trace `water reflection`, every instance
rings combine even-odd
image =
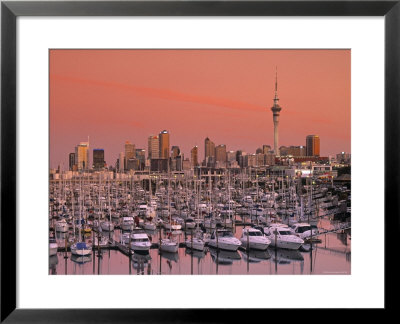
[[[250,250],[249,252],[241,251],[241,255],[244,261],[252,263],[258,263],[267,260],[271,258],[271,255],[267,252],[269,251]]]
[[[293,261],[304,261],[304,258],[302,254],[297,250],[276,249],[268,249],[273,261],[278,263],[279,264],[289,264]]]
[[[218,250],[214,248],[210,247],[209,250],[213,261],[218,264],[221,265],[230,265],[235,261],[241,260],[241,257],[238,251],[232,251]]]
[[[92,260],[92,255],[81,256],[72,254],[71,257],[70,257],[73,262],[78,264],[82,264],[93,261]]]
[[[120,274],[124,275],[167,274],[199,275],[216,274],[232,274],[236,275],[245,274],[329,274],[333,273],[350,274],[351,248],[349,239],[347,239],[348,246],[344,244],[343,235],[331,234],[321,236],[321,243],[313,243],[312,252],[309,244],[304,245],[302,249],[297,251],[270,248],[266,251],[251,250],[248,252],[242,249],[235,252],[225,251],[207,247],[202,251],[193,251],[182,244],[186,240],[184,231],[176,235],[176,240],[181,243],[178,253],[159,252],[157,245],[160,233],[164,235],[163,231],[148,231],[152,239],[153,247],[146,255],[133,253],[131,259],[126,255],[115,249],[111,250],[104,249],[96,250],[92,255],[84,257],[74,256],[69,252],[60,252],[49,259],[49,274],[86,274],[93,275]],[[75,237],[71,234],[56,233],[60,248],[64,248],[65,238],[69,239]],[[119,242],[122,232],[116,228],[113,234],[115,240]],[[241,228],[237,226],[235,237],[241,236]],[[106,237],[110,234],[104,233]]]

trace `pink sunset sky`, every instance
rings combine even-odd
[[[216,144],[226,144],[228,150],[242,150],[248,153],[253,153],[264,144],[273,145],[273,127],[271,107],[273,103],[276,66],[278,70],[278,94],[282,108],[279,127],[279,146],[304,145],[306,136],[312,134],[320,135],[322,156],[333,155],[343,151],[350,153],[351,135],[350,123],[351,83],[350,69],[351,59],[351,50],[50,50],[50,168],[60,164],[64,170],[68,168],[68,155],[76,145],[90,137],[90,157],[94,148],[104,148],[107,165],[114,165],[127,140],[147,150],[147,138],[165,129],[170,132],[170,146],[178,145],[186,158],[190,158],[190,149],[198,144],[200,160],[204,159],[204,140],[207,136]]]

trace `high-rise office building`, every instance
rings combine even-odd
[[[318,135],[308,135],[306,138],[306,150],[307,156],[320,156],[320,139]]]
[[[271,146],[269,145],[263,145],[262,150],[263,148],[263,154],[266,154],[270,152],[271,150]]]
[[[164,130],[159,134],[159,157],[162,159],[168,159],[170,156],[169,151],[170,153],[170,143],[169,145],[170,140],[168,131]]]
[[[128,169],[127,166],[127,161],[130,159],[134,159],[136,156],[135,149],[135,145],[130,142],[131,141],[126,141],[125,144],[125,162],[124,169]]]
[[[172,146],[171,151],[171,158],[174,159],[180,154],[180,150],[179,146]]]
[[[121,172],[123,172],[125,169],[124,162],[125,164],[124,160],[125,162],[125,157],[124,152],[120,152],[119,157],[118,171]]]
[[[216,162],[221,162],[225,163],[226,161],[226,145],[222,144],[219,145],[215,147],[215,152]]]
[[[104,149],[93,149],[93,167],[95,170],[99,170],[104,168],[105,164],[104,157]]]
[[[151,159],[157,159],[160,157],[159,152],[159,148],[160,146],[159,141],[159,137],[157,136],[152,135],[148,137],[148,158]]]
[[[279,134],[278,129],[279,123],[279,119],[281,108],[278,103],[279,99],[277,93],[278,82],[277,81],[277,73],[276,71],[275,90],[275,96],[273,100],[274,101],[273,108],[272,106],[271,110],[273,113],[274,134],[274,153],[279,156],[278,140]]]
[[[89,142],[82,142],[77,146],[75,148],[75,164],[77,165],[77,169],[80,170],[86,170],[90,168],[89,161]]]
[[[139,164],[138,166],[139,170],[144,170],[146,157],[145,156],[145,149],[136,149],[136,159],[137,159]]]
[[[192,167],[197,167],[199,165],[198,160],[198,146],[196,146],[191,149],[191,163]]]
[[[205,140],[205,160],[207,163],[207,158],[211,157],[215,157],[215,144],[207,137]]]
[[[71,171],[73,170],[75,165],[76,165],[75,158],[75,153],[70,153],[69,156],[69,170]]]

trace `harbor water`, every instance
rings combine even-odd
[[[203,252],[191,250],[183,246],[185,241],[185,231],[179,231],[174,234],[175,239],[181,243],[177,253],[160,252],[156,247],[150,249],[149,253],[132,253],[131,259],[117,249],[95,249],[92,254],[81,257],[74,256],[69,252],[59,252],[49,258],[49,275],[105,275],[109,274],[118,275],[236,275],[244,274],[259,275],[305,275],[309,274],[322,275],[349,275],[351,271],[351,239],[348,230],[330,233],[319,235],[319,242],[304,245],[298,250],[277,249],[270,247],[265,251],[251,250],[247,251],[244,246],[235,252],[214,249],[210,247],[206,247]],[[102,235],[110,236],[118,243],[121,238],[121,231],[117,229],[110,233],[102,233]],[[157,243],[159,239],[159,230],[152,232],[147,231],[152,243]],[[243,226],[236,226],[234,236],[240,238]],[[62,247],[65,234],[57,233],[57,240]]]

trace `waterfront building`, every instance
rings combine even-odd
[[[95,170],[99,170],[104,168],[105,164],[104,155],[104,149],[93,149],[93,167]]]
[[[72,171],[74,170],[74,166],[76,165],[75,158],[75,153],[70,153],[69,156],[69,170]]]
[[[275,165],[275,161],[276,155],[273,153],[266,153],[265,156],[265,165],[270,165],[268,166]]]
[[[169,145],[170,140],[170,137],[168,131],[164,130],[159,134],[159,158],[164,159],[169,159],[170,155],[170,148],[169,150],[170,144]]]
[[[199,165],[198,158],[198,146],[196,146],[191,149],[191,163],[192,167],[197,167]]]
[[[343,152],[336,154],[336,159],[337,163],[348,164],[352,163],[351,162],[351,154]]]
[[[150,171],[164,172],[168,172],[168,165],[169,159],[151,159],[150,162]]]
[[[263,154],[265,154],[270,153],[271,149],[271,146],[269,145],[263,145],[262,150],[263,148]]]
[[[279,99],[277,93],[278,82],[277,81],[277,73],[276,71],[275,90],[275,96],[273,100],[274,101],[273,108],[272,106],[271,110],[273,113],[274,134],[274,152],[278,157],[280,154],[278,147],[278,138],[279,134],[278,129],[279,123],[279,119],[281,108],[278,103]]]
[[[318,135],[308,135],[306,138],[306,155],[309,156],[320,156],[320,139]]]
[[[256,154],[250,154],[245,156],[245,167],[256,167],[257,165],[257,161]]]
[[[75,164],[76,164],[79,171],[83,170],[87,170],[89,167],[89,142],[81,142],[80,144],[75,147]]]
[[[159,152],[159,146],[160,148],[159,141],[159,137],[157,136],[152,135],[148,137],[148,159],[157,159],[160,157]]]

